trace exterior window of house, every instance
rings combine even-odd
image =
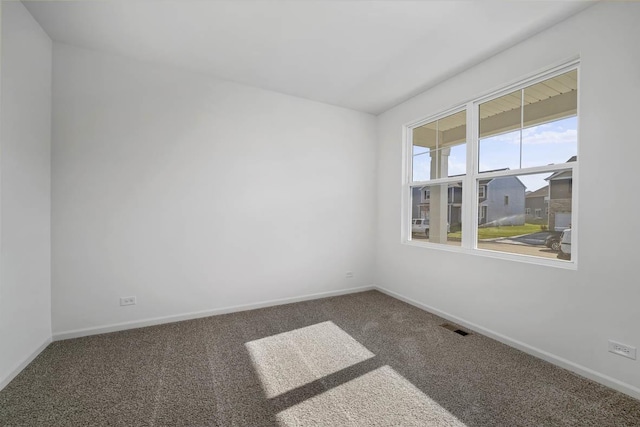
[[[411,218],[417,218],[420,212],[428,212],[429,222],[421,228],[413,226],[408,234],[408,240],[452,246],[460,246],[462,233],[463,180],[466,174],[467,144],[467,115],[465,110],[442,115],[417,125],[410,131],[411,147],[410,177],[408,189],[411,208]]]
[[[453,246],[482,255],[571,268],[576,268],[576,244],[571,245],[572,254],[557,254],[544,247],[545,234],[572,228],[571,239],[576,240],[574,205],[576,194],[573,187],[576,183],[578,132],[578,60],[483,97],[476,99],[450,111],[407,126],[407,178],[408,202],[405,206],[406,219],[415,218],[422,212],[429,212],[428,231],[405,228],[406,241]],[[429,188],[430,199],[420,201],[420,190]]]

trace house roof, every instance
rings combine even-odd
[[[525,196],[527,198],[544,197],[548,196],[549,188],[548,184],[546,186],[534,191],[527,192]]]
[[[572,175],[570,171],[558,171],[544,179],[548,181],[549,181],[554,179],[565,178]],[[565,163],[574,162],[577,160],[577,156],[573,156]]]
[[[558,171],[553,174],[545,179],[545,180],[550,181],[562,179],[567,179],[572,177],[572,172],[570,171]]]
[[[518,176],[512,175],[514,176],[506,176],[493,178],[486,180],[482,180],[479,182],[484,184],[482,185],[487,185],[493,181],[499,179],[511,178],[515,178],[520,184],[521,185],[526,189],[526,185],[520,180]],[[485,181],[484,183],[482,182]]]

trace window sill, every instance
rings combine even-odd
[[[420,242],[413,240],[402,240],[403,245],[449,252],[459,253],[490,258],[512,261],[551,267],[569,270],[577,270],[577,261],[566,261],[558,259],[537,257],[533,256],[500,252],[486,249],[471,249],[459,246],[453,246],[442,244],[424,242]]]

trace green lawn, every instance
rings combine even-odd
[[[511,226],[489,227],[478,228],[478,239],[490,239],[504,237],[508,237],[529,234],[541,231],[541,226],[538,224],[526,224],[522,226]],[[461,231],[448,233],[448,237],[453,238],[461,238]]]

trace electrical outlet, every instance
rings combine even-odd
[[[354,275],[353,272],[346,272],[345,277],[348,278],[353,278]]]
[[[121,306],[134,305],[136,304],[136,298],[135,296],[131,296],[129,297],[121,297],[120,300],[120,304]]]
[[[636,348],[634,347],[623,344],[610,340],[609,341],[609,352],[626,357],[631,359],[636,360]]]

